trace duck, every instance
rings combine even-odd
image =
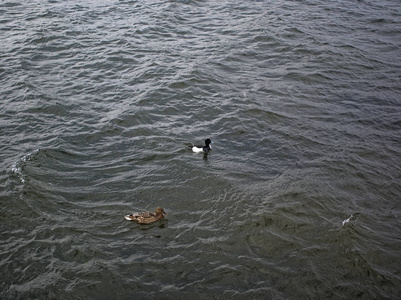
[[[139,224],[150,224],[160,220],[164,218],[165,214],[166,216],[167,214],[162,207],[157,207],[155,211],[155,213],[151,212],[143,212],[131,214],[124,217],[127,220],[131,221],[135,221]]]
[[[192,150],[193,152],[198,153],[207,153],[213,148],[210,145],[212,142],[209,138],[205,140],[205,146],[198,145],[190,146],[189,146]]]

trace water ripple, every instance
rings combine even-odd
[[[400,84],[400,4],[388,1],[339,1],[332,2],[306,1],[302,2],[164,1],[104,1],[96,2],[58,1],[22,3],[10,1],[0,4],[0,17],[2,45],[0,52],[1,104],[0,164],[1,238],[0,263],[2,274],[0,296],[5,299],[38,298],[102,298],[125,299],[133,294],[140,298],[274,298],[398,298],[399,271],[400,166]],[[147,226],[125,221],[123,216],[134,211],[153,210],[160,205],[168,212],[167,220]],[[194,154],[185,147],[190,143],[200,143],[207,138],[214,140],[213,149],[208,155]]]

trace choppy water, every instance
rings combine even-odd
[[[401,2],[388,0],[222,1],[10,1],[0,2],[0,125],[0,218],[1,238],[0,259],[1,299],[393,299],[401,298],[401,207],[400,203],[401,187]],[[168,220],[145,227],[123,220],[124,214],[151,209],[161,205],[168,213]],[[206,156],[194,154],[186,149],[187,143],[200,142],[209,137],[214,141],[212,152]]]

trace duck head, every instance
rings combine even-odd
[[[160,207],[157,207],[155,211],[156,215],[161,215],[163,216],[168,214],[164,211],[164,209]]]

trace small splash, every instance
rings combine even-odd
[[[359,214],[360,213],[354,213],[356,214],[351,214],[351,216],[344,220],[343,219],[342,226],[343,226],[351,221],[357,220],[356,219]]]
[[[22,170],[26,162],[31,160],[39,151],[39,149],[35,149],[35,150],[25,155],[12,165],[12,167],[11,171],[19,177],[21,182],[24,183],[25,181],[24,176]]]

